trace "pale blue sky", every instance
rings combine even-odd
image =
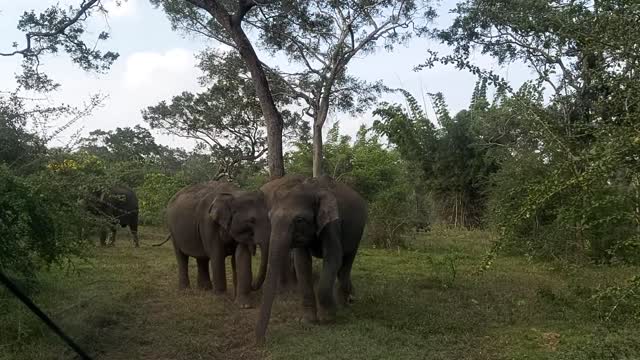
[[[110,0],[104,0],[112,10],[108,18],[97,17],[93,19],[90,30],[97,34],[100,30],[109,29],[112,38],[100,46],[104,49],[111,49],[120,53],[120,57],[108,73],[102,75],[88,74],[78,69],[63,55],[44,59],[44,70],[62,84],[62,88],[50,97],[52,102],[62,101],[71,104],[81,104],[92,94],[99,92],[109,96],[102,107],[67,131],[53,145],[64,143],[73,132],[80,130],[85,133],[98,128],[106,130],[139,124],[145,126],[139,110],[186,90],[197,91],[199,73],[195,66],[194,54],[207,47],[217,46],[214,42],[202,38],[185,37],[171,30],[169,22],[161,10],[153,8],[147,0],[128,0],[119,8],[113,7]],[[468,104],[475,80],[472,75],[452,68],[440,66],[433,69],[414,72],[412,68],[426,59],[426,49],[445,51],[449,50],[429,39],[416,39],[405,47],[399,47],[392,54],[381,50],[376,54],[353,61],[349,68],[351,73],[369,81],[383,80],[387,86],[405,88],[420,100],[428,92],[443,92],[452,113],[465,108]],[[9,51],[12,41],[23,43],[23,37],[15,28],[17,20],[23,11],[32,9],[41,10],[53,3],[76,4],[81,0],[0,0],[0,49]],[[475,60],[482,67],[493,70],[505,77],[516,87],[531,76],[530,70],[516,64],[506,68],[499,68],[494,60],[478,55]],[[13,74],[19,70],[20,58],[0,58],[0,91],[14,88]],[[340,115],[331,115],[327,128],[336,120],[340,121],[342,132],[353,135],[362,123],[370,123],[373,117],[368,113],[355,119]],[[445,0],[440,3],[437,25],[441,27],[445,26],[452,20],[448,10],[455,6],[456,0]],[[170,136],[155,134],[161,144],[191,148],[190,142]],[[286,66],[286,62],[261,54],[261,59],[270,65]],[[382,100],[401,103],[403,98],[387,94]],[[430,105],[427,101],[428,112],[432,113]]]

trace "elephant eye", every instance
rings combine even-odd
[[[307,223],[307,220],[305,218],[298,216],[297,215],[294,219],[294,222],[297,224],[303,224]]]

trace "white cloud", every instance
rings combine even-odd
[[[107,0],[104,4],[105,9],[106,9],[111,17],[119,17],[130,16],[134,14],[136,10],[136,0]]]
[[[127,89],[133,90],[151,85],[158,86],[167,82],[178,83],[180,79],[184,79],[185,75],[193,75],[196,62],[193,52],[179,48],[169,50],[164,53],[152,52],[140,52],[134,53],[126,59],[126,68],[124,76],[124,84]]]

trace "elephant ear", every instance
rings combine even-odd
[[[330,192],[326,190],[322,190],[318,192],[317,199],[316,224],[317,226],[317,235],[319,236],[322,231],[326,225],[330,223],[339,219],[339,214],[337,202],[336,197]]]
[[[233,199],[233,195],[230,193],[222,193],[217,195],[211,204],[208,213],[212,220],[227,231],[231,223],[232,214],[231,209],[231,202]]]

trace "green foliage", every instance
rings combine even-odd
[[[628,320],[629,316],[636,320],[640,320],[640,274],[628,280],[625,284],[619,285],[609,286],[597,292],[591,299],[602,319],[606,321],[615,321]]]
[[[81,139],[81,149],[82,149],[106,160],[116,162],[154,160],[160,157],[164,148],[156,143],[151,132],[137,124],[134,128],[117,128],[113,131],[95,130],[89,133],[88,137]]]
[[[487,161],[485,149],[477,146],[480,141],[474,127],[488,116],[490,109],[486,100],[486,82],[479,82],[474,92],[470,109],[461,111],[451,118],[441,93],[432,95],[435,104],[439,127],[435,129],[414,97],[404,90],[400,90],[407,101],[407,111],[399,105],[382,104],[374,113],[379,119],[374,122],[375,131],[386,136],[391,144],[395,146],[404,160],[410,163],[413,167],[421,170],[414,184],[415,192],[425,198],[428,192],[433,204],[433,217],[436,221],[451,225],[471,227],[480,225],[486,202],[485,193],[487,185],[486,177],[496,169],[491,161]],[[424,218],[428,216],[423,209],[420,215]]]
[[[638,186],[639,114],[636,100],[640,95],[638,68],[640,58],[635,50],[640,33],[636,25],[639,8],[634,3],[614,0],[596,1],[493,1],[489,3],[479,0],[459,3],[455,10],[457,16],[450,27],[438,33],[438,38],[454,48],[453,56],[432,56],[425,66],[432,66],[434,60],[455,65],[479,75],[484,81],[474,92],[472,107],[483,109],[483,121],[474,125],[480,144],[487,149],[487,156],[498,165],[499,170],[491,176],[489,218],[507,248],[532,255],[578,259],[588,256],[597,261],[637,261],[638,231],[640,227]],[[473,64],[470,57],[475,49],[492,56],[502,65],[521,60],[536,73],[536,79],[513,92],[503,80]],[[475,94],[486,91],[486,83],[499,84],[496,100],[490,107]]]
[[[143,111],[143,118],[152,128],[160,130],[166,133],[194,140],[198,143],[198,151],[207,154],[213,159],[217,169],[208,171],[216,171],[211,176],[226,176],[233,179],[241,172],[243,167],[252,167],[253,163],[265,161],[264,155],[267,151],[266,136],[262,111],[253,83],[243,75],[246,71],[243,61],[235,54],[221,54],[215,51],[200,54],[200,68],[206,73],[201,82],[210,85],[206,91],[196,94],[185,92],[172,98],[171,102],[164,101]],[[280,111],[284,124],[284,141],[295,138],[300,114],[286,110]],[[279,95],[273,97],[277,105],[284,106],[291,102],[290,97]]]
[[[139,214],[141,223],[146,224],[160,225],[164,223],[165,217],[165,209],[167,204],[173,195],[187,184],[184,179],[177,176],[170,176],[160,173],[148,173],[144,175],[144,181],[142,185],[136,189],[139,200]]]
[[[39,269],[53,264],[62,265],[72,256],[82,255],[85,245],[79,231],[90,223],[90,219],[78,204],[78,193],[67,190],[80,186],[81,176],[70,177],[57,171],[47,170],[36,173],[26,178],[18,177],[4,164],[0,164],[0,206],[3,210],[0,214],[0,269],[25,278],[33,278]]]
[[[80,7],[72,6],[64,7],[59,4],[52,5],[40,13],[37,13],[33,10],[24,12],[17,24],[17,28],[25,34],[26,40],[24,46],[14,41],[12,45],[13,51],[0,52],[1,56],[22,56],[22,72],[16,75],[18,83],[27,90],[50,91],[60,86],[45,74],[40,72],[41,56],[55,54],[64,51],[82,70],[98,72],[107,71],[120,54],[111,51],[103,52],[97,48],[97,42],[109,39],[109,34],[103,31],[99,33],[96,40],[91,41],[91,45],[85,44],[86,20],[97,13],[107,14],[100,0],[88,0],[83,2]]]

